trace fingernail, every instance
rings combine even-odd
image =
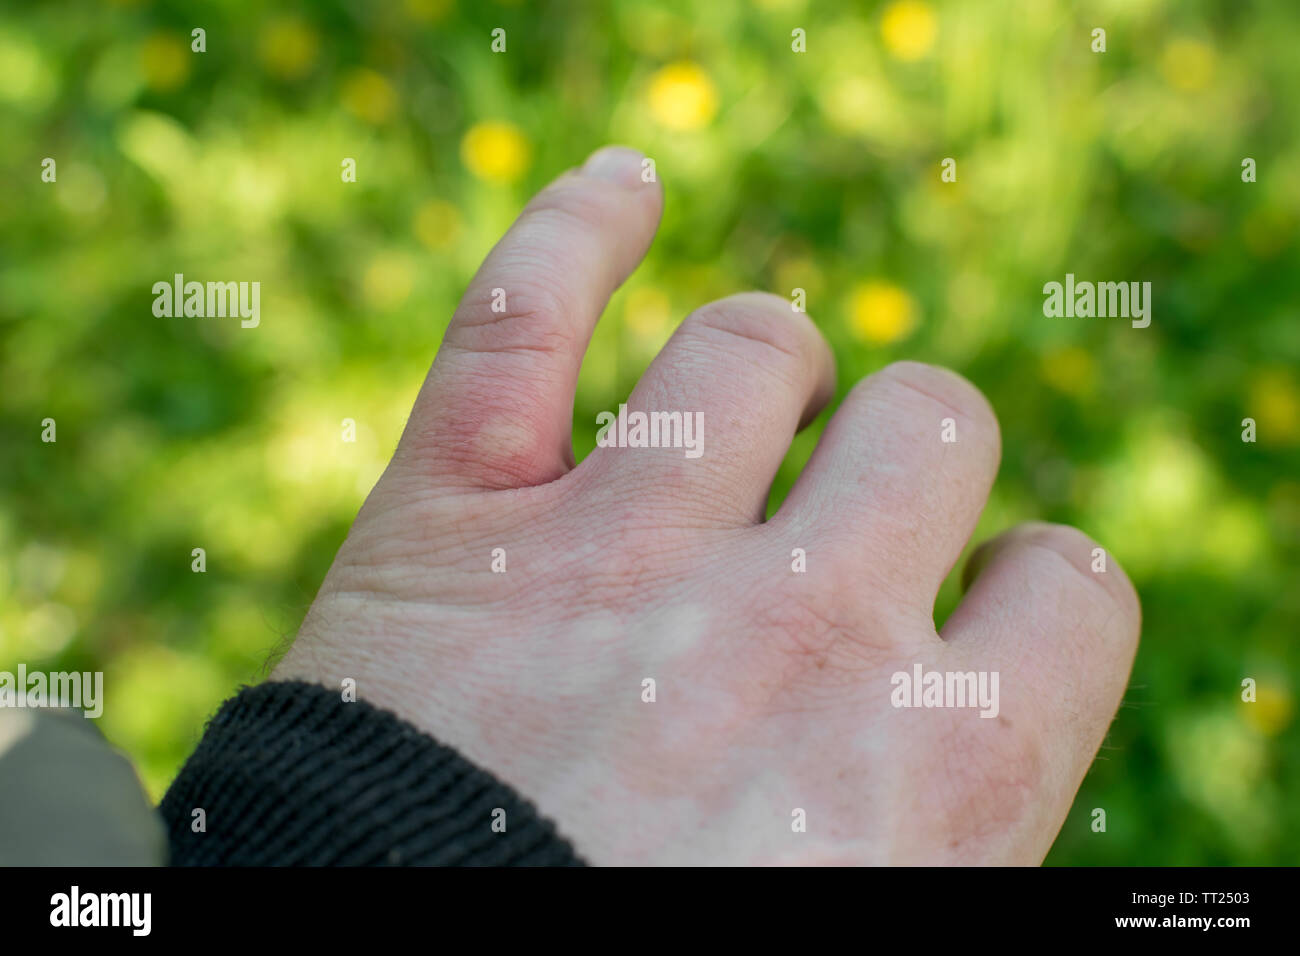
[[[640,185],[643,155],[637,151],[626,147],[608,146],[597,150],[588,158],[581,171],[584,176],[613,182],[626,188]]]

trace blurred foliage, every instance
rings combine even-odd
[[[984,0],[850,4],[806,0],[502,3],[459,0],[74,4],[52,0],[0,13],[0,462],[0,668],[103,669],[108,702],[101,728],[138,762],[149,792],[159,797],[221,699],[262,675],[269,650],[294,632],[358,507],[389,456],[461,288],[531,192],[605,142],[628,142],[653,156],[668,199],[662,228],[646,262],[611,303],[583,369],[574,422],[579,454],[593,447],[595,412],[617,406],[681,317],[698,304],[741,289],[807,290],[809,310],[837,350],[841,394],[860,377],[901,356],[951,365],[980,385],[1001,415],[1005,460],[976,540],[1027,518],[1075,523],[1111,547],[1144,596],[1145,632],[1126,700],[1048,861],[1052,863],[1295,863],[1300,856],[1300,723],[1296,718],[1300,545],[1300,280],[1296,239],[1300,203],[1300,8],[1291,0]],[[180,271],[190,278],[262,282],[262,324],[253,332],[231,320],[154,318],[151,285]],[[1042,286],[1072,271],[1080,278],[1153,282],[1152,326],[1136,331],[1121,319],[1045,319]],[[795,442],[773,494],[781,500],[827,416]],[[958,599],[954,575],[935,608],[942,620]],[[340,182],[342,157],[357,159],[358,183]],[[1090,832],[1092,807],[1107,809],[1108,833]],[[191,548],[207,548],[207,573],[191,573]],[[957,183],[940,183],[940,161],[957,159]],[[39,441],[43,418],[57,419],[58,443]],[[42,158],[57,159],[57,183],[40,182]],[[1258,702],[1240,702],[1245,676],[1259,681]],[[1241,182],[1243,157],[1258,161],[1258,183]],[[356,444],[339,441],[343,418],[357,420]],[[192,28],[206,29],[206,53],[190,52]],[[1093,28],[1107,29],[1107,53],[1091,52]],[[1240,440],[1244,417],[1258,422],[1258,443]],[[507,54],[489,49],[495,27],[507,30]],[[791,52],[792,29],[807,31],[807,53]]]

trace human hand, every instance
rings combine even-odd
[[[763,521],[770,484],[795,434],[834,394],[833,356],[812,322],[782,298],[750,292],[701,307],[677,331],[628,398],[629,410],[703,414],[703,455],[688,458],[681,447],[599,447],[575,468],[570,443],[575,385],[583,351],[606,300],[646,253],[662,211],[659,184],[642,182],[640,154],[610,147],[538,194],[486,260],[456,311],[392,462],[364,505],[293,645],[273,676],[335,686],[353,677],[361,697],[394,711],[518,789],[593,863],[1041,863],[1119,704],[1135,651],[1140,614],[1136,593],[1115,561],[1094,573],[1094,543],[1063,526],[1022,525],[978,550],[968,566],[969,591],[939,634],[932,623],[934,596],[971,535],[999,465],[997,419],[979,392],[958,375],[916,363],[896,363],[858,383],[835,413],[797,484],[772,520]],[[900,674],[913,675],[983,673],[995,707],[900,707]],[[492,572],[496,548],[504,549],[505,573]],[[645,679],[654,680],[655,701],[643,701]]]

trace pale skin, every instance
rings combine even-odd
[[[1141,622],[1137,594],[1112,555],[1094,572],[1094,542],[1077,529],[1039,523],[1012,528],[978,549],[966,567],[967,592],[940,632],[932,619],[935,594],[968,543],[997,472],[1001,445],[996,417],[979,390],[955,373],[909,361],[888,366],[855,385],[834,412],[797,484],[771,520],[764,519],[770,485],[796,431],[814,419],[835,394],[833,355],[812,321],[776,295],[746,292],[704,306],[686,318],[627,399],[630,410],[703,412],[704,455],[688,460],[680,448],[598,448],[576,467],[570,441],[576,380],[586,345],[608,298],[647,252],[664,206],[659,183],[642,181],[641,153],[609,146],[536,196],[484,262],[455,313],[392,461],[364,505],[275,679],[303,679],[336,688],[351,677],[361,698],[398,714],[519,790],[594,864],[1039,864],[1052,844],[1118,707],[1133,660]],[[999,673],[999,715],[983,719],[976,708],[895,708],[890,676],[922,662],[925,670]],[[495,548],[505,550],[506,573],[491,571]],[[505,289],[506,311],[492,311],[493,289]],[[806,572],[792,571],[794,549],[806,552]],[[945,418],[954,420],[956,442],[941,440]],[[655,702],[644,702],[644,680],[655,680]]]

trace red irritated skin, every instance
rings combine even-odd
[[[577,372],[593,328],[609,297],[645,255],[662,213],[663,193],[634,150],[608,146],[536,195],[482,265],[454,315],[391,463],[367,500],[275,678],[311,680],[336,688],[351,677],[360,697],[402,716],[518,789],[594,864],[1040,864],[1117,709],[1134,656],[1140,624],[1139,600],[1120,566],[1080,531],[1042,523],[1013,528],[979,549],[967,569],[968,591],[940,634],[932,621],[935,594],[971,536],[999,465],[1000,439],[996,416],[976,387],[952,372],[908,361],[890,365],[855,385],[834,412],[805,471],[776,515],[763,521],[770,485],[796,431],[821,412],[835,392],[833,355],[812,321],[776,295],[745,292],[703,306],[684,320],[628,398],[624,417],[677,412],[698,425],[694,458],[662,415],[656,441],[634,427],[613,427],[576,467],[570,443]]]

